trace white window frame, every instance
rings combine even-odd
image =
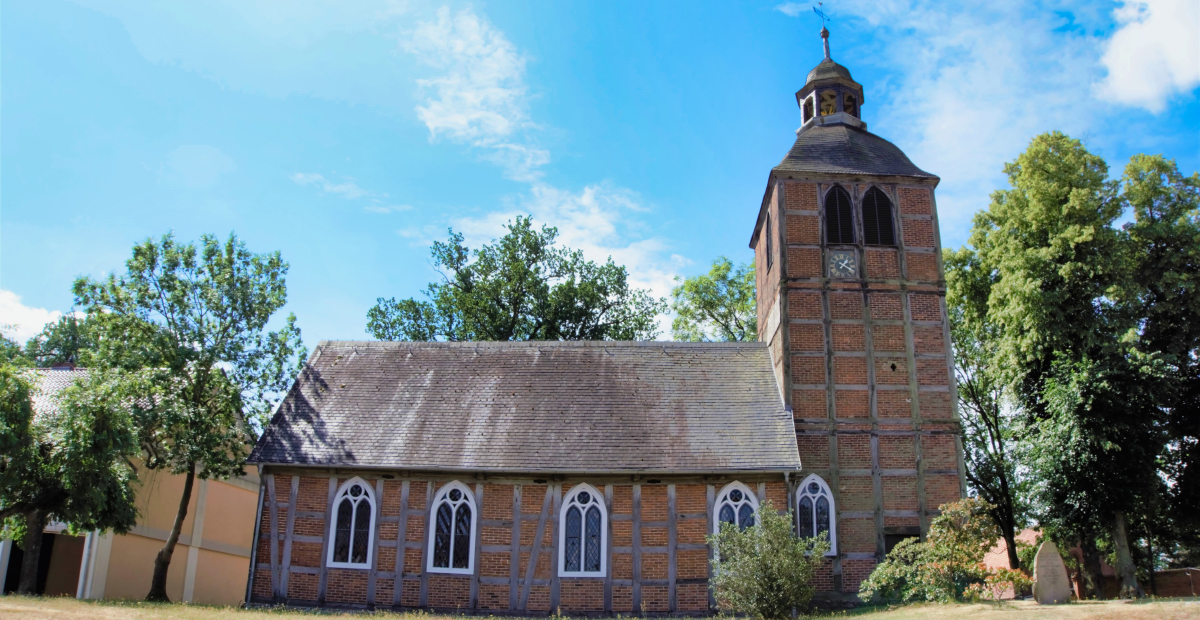
[[[739,481],[734,481],[724,486],[716,496],[711,517],[712,523],[712,533],[717,535],[720,531],[720,522],[719,517],[721,509],[724,504],[729,503],[734,508],[735,516],[737,515],[739,507],[744,503],[749,503],[757,516],[760,504],[757,494],[750,489],[747,485]],[[736,489],[743,492],[745,499],[744,501],[735,503],[727,502],[726,499],[729,492]],[[754,524],[758,525],[758,519],[756,515]]]
[[[830,548],[825,556],[837,556],[837,515],[835,498],[826,481],[817,474],[809,474],[797,488],[795,502],[797,535],[799,535],[799,503],[805,497],[812,498],[813,506],[814,534],[817,530],[815,521],[816,517],[816,499],[823,496],[828,500],[830,509],[829,538]],[[808,485],[815,482],[820,488],[817,494],[808,492]]]
[[[607,573],[608,525],[608,515],[604,497],[595,487],[586,483],[581,483],[571,488],[563,500],[560,510],[558,522],[559,554],[559,577],[605,577]],[[591,502],[585,507],[597,506],[600,511],[601,520],[600,531],[600,570],[596,572],[582,570],[578,571],[567,571],[566,566],[566,515],[570,507],[578,505],[576,501],[577,496],[586,490],[591,496]],[[586,534],[586,521],[581,521],[581,538]],[[585,558],[585,551],[581,549],[580,563],[582,568]]]
[[[468,486],[456,480],[443,485],[435,495],[429,513],[428,535],[427,572],[432,573],[468,575],[474,574],[476,557],[475,551],[480,515],[473,493]],[[470,507],[472,517],[469,536],[468,566],[464,568],[453,568],[454,546],[453,548],[454,514],[458,505],[466,503]],[[450,567],[434,567],[434,558],[437,527],[436,521],[438,508],[444,503],[450,503],[452,507],[451,530]],[[464,499],[457,502],[452,501],[448,497],[449,492],[455,489],[459,490],[463,495]]]
[[[329,543],[326,560],[326,566],[332,568],[340,568],[368,570],[372,564],[373,560],[377,505],[373,487],[361,478],[355,477],[348,480],[339,487],[330,510]],[[350,539],[350,551],[347,556],[348,561],[353,556],[354,520],[357,516],[357,503],[366,500],[370,506],[370,521],[368,533],[366,561],[362,563],[357,563],[349,561],[339,562],[334,560],[338,521],[338,507],[343,499],[347,497],[351,488],[356,484],[362,488],[364,492],[363,497],[355,502],[351,512]]]

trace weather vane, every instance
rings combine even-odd
[[[813,7],[813,10],[817,15],[821,17],[823,28],[825,23],[832,20],[824,13],[817,7]],[[823,3],[819,2],[817,6],[823,6]]]

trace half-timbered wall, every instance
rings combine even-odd
[[[294,605],[419,608],[546,613],[709,613],[712,607],[708,586],[710,552],[705,540],[715,495],[731,478],[704,480],[544,479],[478,480],[470,478],[405,477],[401,474],[266,469],[249,598],[251,603],[283,603]],[[608,515],[607,571],[601,578],[558,577],[558,517],[562,499],[573,485],[587,481],[601,493]],[[473,575],[451,575],[426,572],[431,504],[439,488],[455,478],[471,488],[480,513],[474,520],[476,551]],[[326,567],[333,499],[339,487],[356,474],[375,490],[376,510],[373,562],[366,570]],[[782,476],[737,477],[778,508],[788,505],[790,492]]]
[[[866,179],[832,178],[820,179],[774,179],[764,207],[777,253],[769,278],[759,279],[759,307],[778,308],[786,337],[778,337],[768,313],[759,313],[759,332],[783,367],[786,400],[794,415],[803,476],[816,473],[826,481],[834,494],[837,514],[838,553],[818,576],[818,590],[850,598],[893,543],[905,536],[924,534],[939,505],[962,497],[960,428],[957,420],[938,227],[932,187],[887,178],[873,185]],[[835,181],[850,193],[854,205],[856,253],[860,267],[857,279],[830,279],[824,238],[824,198]],[[875,185],[892,201],[896,247],[863,246],[862,196]],[[762,225],[754,242],[758,272],[767,275],[764,236],[768,228]]]

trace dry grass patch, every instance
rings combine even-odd
[[[1102,602],[1085,602],[1044,608],[1029,601],[1010,602],[998,607],[992,604],[956,605],[922,604],[887,609],[867,608],[820,617],[815,620],[997,620],[1200,620],[1200,602],[1193,600],[1160,600],[1146,603]],[[7,620],[312,620],[337,617],[363,617],[363,612],[284,609],[245,609],[187,605],[108,601],[80,601],[69,598],[36,598],[0,596],[0,618]],[[377,612],[370,617],[394,620],[476,620],[481,616],[457,616],[409,612],[403,613]]]

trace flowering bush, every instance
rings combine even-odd
[[[907,539],[899,543],[860,586],[860,598],[867,602],[877,596],[885,600],[945,602],[971,600],[989,586],[987,579],[997,574],[982,563],[983,557],[996,543],[1000,534],[987,513],[992,506],[977,498],[968,498],[940,506],[941,514],[932,521],[926,541]],[[1012,576],[998,576],[998,580]]]

